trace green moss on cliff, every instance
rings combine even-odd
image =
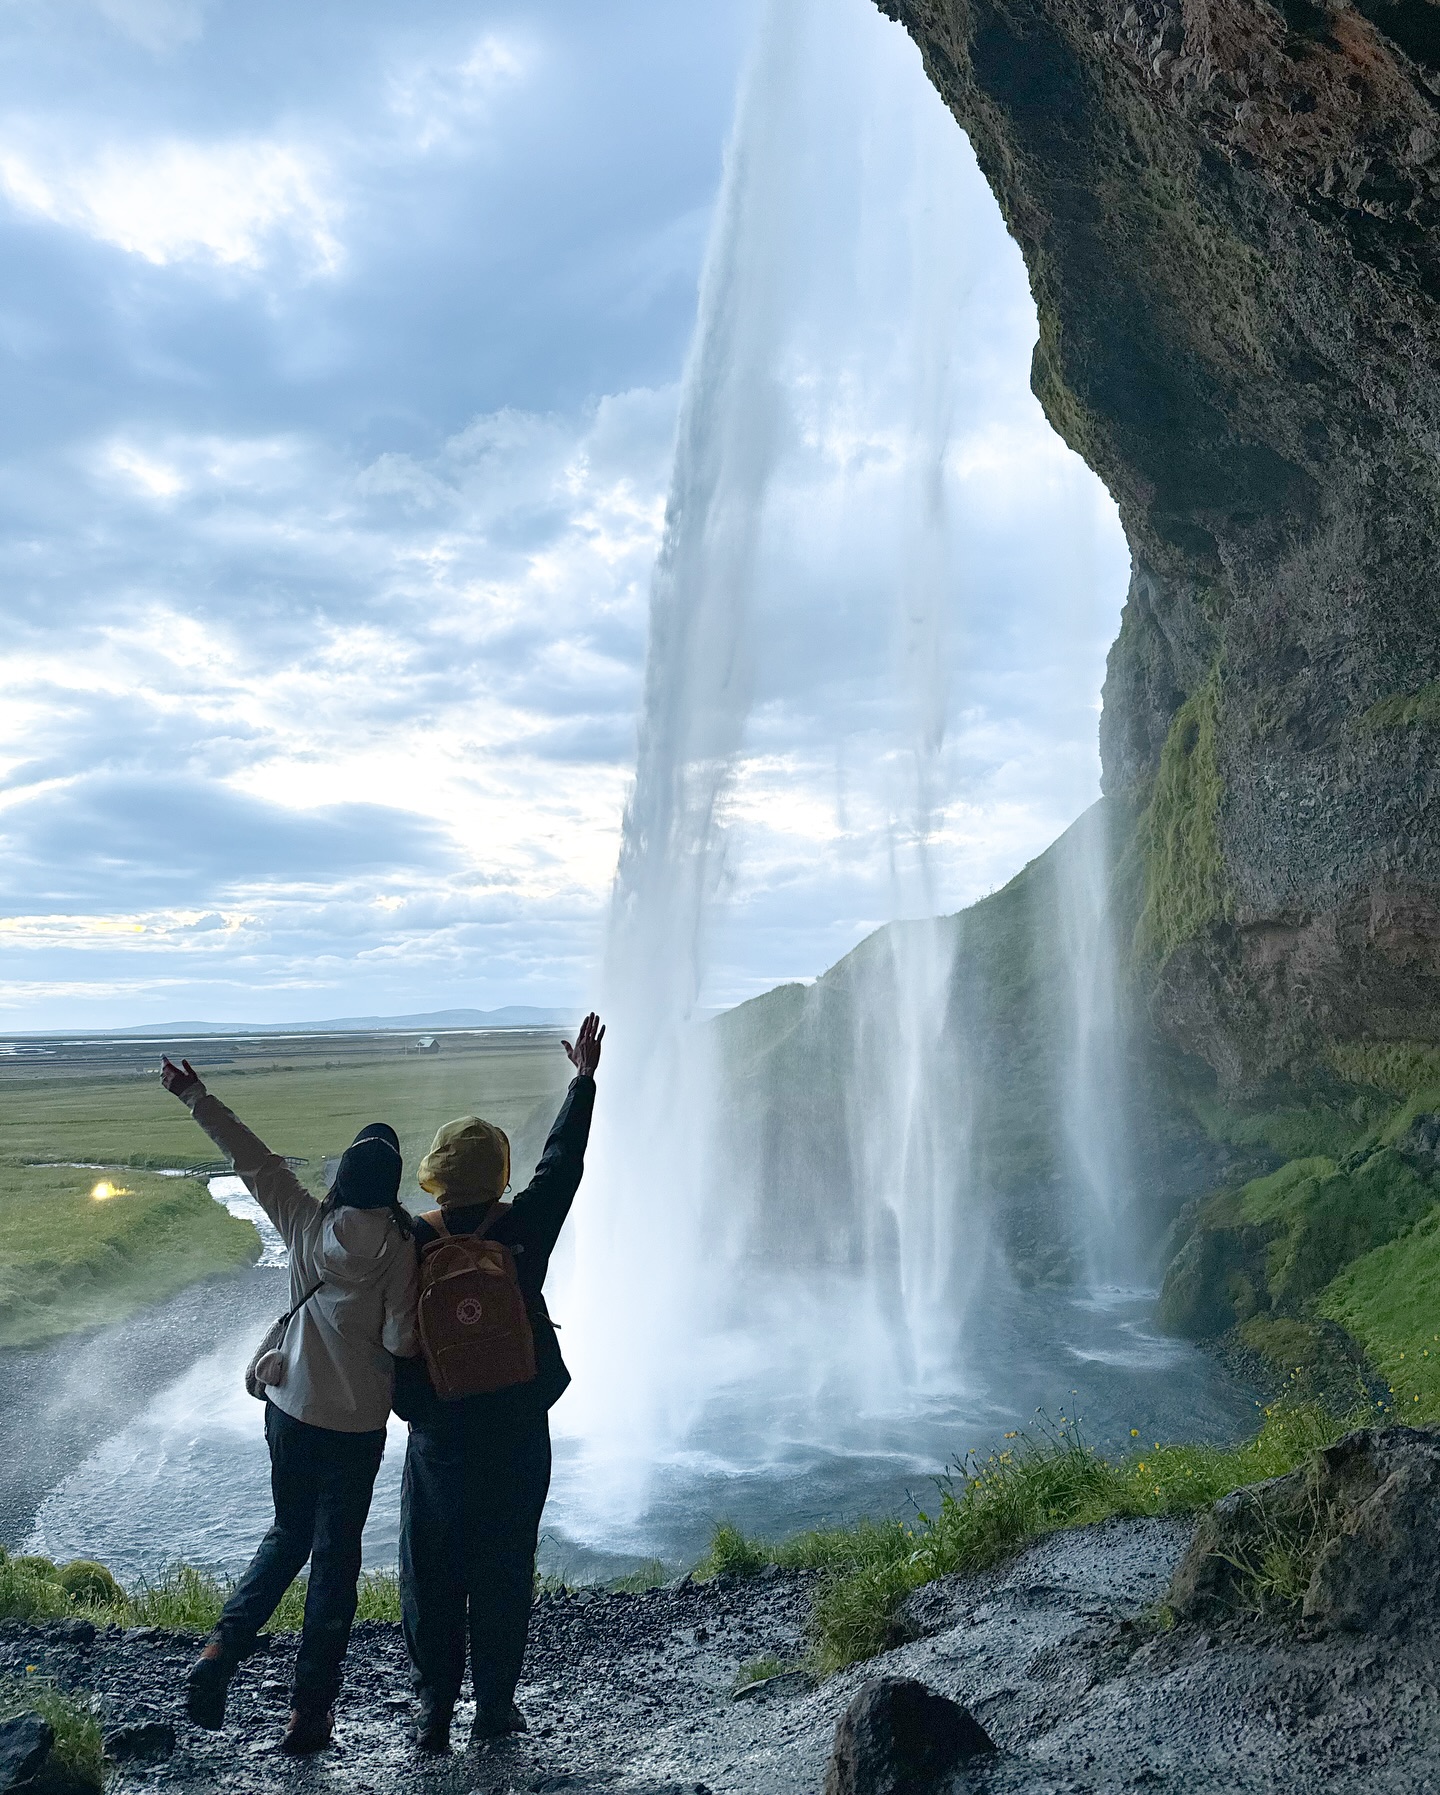
[[[1295,1161],[1236,1190],[1221,1190],[1203,1201],[1186,1217],[1181,1243],[1166,1273],[1159,1310],[1163,1324],[1184,1335],[1213,1336],[1261,1315],[1304,1315],[1330,1283],[1353,1261],[1409,1230],[1435,1203],[1435,1186],[1388,1146],[1345,1168],[1322,1155]]]
[[[1361,1096],[1342,1104],[1319,1097],[1245,1110],[1231,1108],[1212,1096],[1190,1096],[1190,1107],[1211,1139],[1241,1148],[1265,1149],[1285,1160],[1322,1156],[1338,1160],[1361,1143],[1369,1126],[1390,1107],[1380,1100],[1372,1104]]]
[[[1362,1346],[1394,1390],[1399,1408],[1411,1418],[1440,1419],[1440,1208],[1438,1204],[1408,1232],[1365,1255],[1347,1268],[1318,1299],[1317,1311],[1342,1325]]]
[[[1413,1042],[1386,1043],[1352,1042],[1332,1044],[1327,1051],[1330,1062],[1336,1071],[1351,1084],[1388,1092],[1407,1098],[1431,1091],[1440,1096],[1440,1049],[1429,1043]]]
[[[1228,920],[1233,912],[1233,895],[1220,847],[1218,817],[1223,789],[1217,751],[1220,695],[1219,665],[1175,715],[1165,742],[1150,804],[1141,820],[1140,835],[1145,871],[1145,901],[1137,932],[1137,947],[1143,956],[1160,959],[1216,922]]]
[[[1370,707],[1360,718],[1360,726],[1371,731],[1440,726],[1440,681],[1433,681],[1410,693],[1393,695]]]

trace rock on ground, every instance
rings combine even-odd
[[[882,1677],[865,1683],[838,1722],[834,1750],[825,1783],[825,1795],[935,1795],[950,1783],[954,1771],[971,1759],[994,1751],[992,1740],[964,1708],[913,1679]]]
[[[42,1767],[53,1745],[54,1735],[50,1725],[39,1715],[33,1712],[20,1714],[0,1724],[0,1793],[16,1790],[32,1780]]]
[[[1395,1426],[1353,1430],[1301,1469],[1224,1497],[1203,1519],[1173,1578],[1169,1602],[1181,1618],[1201,1621],[1231,1612],[1256,1579],[1283,1577],[1303,1603],[1303,1618],[1314,1625],[1393,1633],[1434,1624],[1440,1600],[1440,1431]]]

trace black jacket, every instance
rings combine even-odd
[[[492,1393],[443,1402],[433,1391],[423,1358],[397,1361],[395,1411],[422,1431],[465,1431],[506,1414],[550,1408],[571,1382],[544,1300],[543,1287],[551,1255],[582,1177],[595,1096],[595,1083],[592,1077],[578,1076],[571,1083],[529,1185],[506,1206],[486,1236],[507,1245],[514,1255],[518,1280],[529,1311],[535,1339],[537,1377],[531,1383]],[[474,1233],[490,1214],[490,1204],[445,1207],[445,1225],[450,1234]],[[417,1253],[440,1236],[426,1220],[417,1217],[413,1228]]]

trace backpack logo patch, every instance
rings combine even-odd
[[[473,1297],[467,1297],[458,1306],[456,1312],[457,1321],[466,1327],[478,1324],[482,1318],[483,1310],[481,1302]]]

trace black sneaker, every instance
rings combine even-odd
[[[528,1732],[528,1723],[518,1707],[512,1702],[495,1708],[477,1709],[471,1733],[471,1744],[484,1743],[512,1734]]]
[[[238,1662],[218,1639],[211,1639],[205,1646],[200,1657],[190,1671],[187,1684],[187,1713],[193,1724],[212,1730],[223,1728],[225,1716],[228,1686]]]

